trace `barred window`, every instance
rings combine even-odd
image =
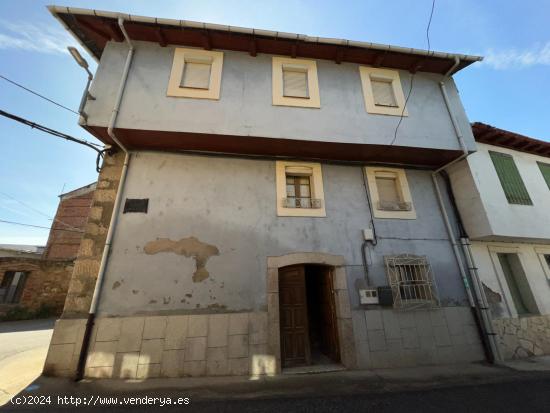
[[[389,282],[394,298],[394,307],[399,308],[408,309],[420,307],[437,307],[439,304],[436,287],[433,277],[431,267],[426,257],[407,254],[391,256],[384,257]]]

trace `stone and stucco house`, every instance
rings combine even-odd
[[[5,313],[16,307],[32,312],[42,307],[54,315],[61,314],[66,297],[70,279],[72,275],[74,261],[77,255],[89,215],[92,196],[95,189],[95,183],[60,195],[60,201],[50,231],[46,246],[15,250],[16,246],[7,246],[0,251],[0,313]]]
[[[490,350],[486,320],[481,312],[453,232],[458,220],[439,168],[477,150],[471,129],[451,75],[481,58],[357,42],[184,21],[53,6],[49,10],[99,63],[90,91],[94,98],[83,105],[81,125],[111,148],[100,173],[89,220],[76,263],[62,317],[56,324],[44,373],[62,376],[150,378],[156,377],[278,374],[282,369],[326,367],[360,369],[484,360]],[[412,81],[415,87],[405,103]]]
[[[473,130],[479,150],[466,159],[448,169],[458,208],[467,234],[470,238],[473,257],[488,300],[502,357],[506,359],[546,354],[550,353],[550,143],[530,138],[481,123],[473,123]]]

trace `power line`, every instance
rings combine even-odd
[[[413,89],[414,79],[416,74],[416,70],[411,74],[410,85],[409,90],[397,125],[394,132],[394,136],[390,144],[391,147],[396,140],[398,130],[402,122],[404,115],[405,110]],[[426,29],[427,49],[427,55],[429,55],[431,47],[429,32],[433,16],[435,5],[435,0],[432,0],[432,4],[428,22]]]
[[[0,223],[4,223],[29,227],[51,230],[51,228],[49,227],[42,226],[30,224],[22,223],[11,221],[0,219]],[[53,229],[56,231],[76,232],[80,233],[84,233],[85,232],[80,230],[62,229]]]
[[[4,111],[0,109],[0,115],[8,118],[33,128],[52,135],[58,137],[86,146],[92,149],[97,152],[96,163],[96,171],[100,173],[100,167],[99,165],[105,151],[104,149],[98,149],[103,147],[98,144],[81,139],[73,137],[69,135],[47,127]]]
[[[47,218],[52,221],[57,222],[64,225],[68,228],[72,228],[72,229],[80,231],[80,229],[73,226],[63,221],[56,218],[53,218],[47,214],[33,207],[14,197],[4,192],[0,191],[0,194],[17,202],[29,209]]]
[[[14,85],[21,88],[26,91],[31,93],[49,102],[75,114],[79,115],[79,113],[59,103],[40,94],[14,81],[9,79],[6,77],[2,75],[0,75],[0,79],[1,78]]]

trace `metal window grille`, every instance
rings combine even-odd
[[[489,151],[489,153],[495,168],[506,197],[510,204],[531,205],[533,204],[528,193],[517,167],[511,155],[498,152]]]
[[[431,267],[426,257],[407,254],[401,254],[403,255],[389,256],[384,257],[387,274],[394,299],[394,307],[401,309],[432,308],[439,306],[439,301]]]

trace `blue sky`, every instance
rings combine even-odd
[[[499,1],[481,0],[437,0],[430,32],[432,50],[484,55],[485,62],[471,66],[455,76],[465,108],[471,121],[480,121],[540,139],[549,140],[550,104],[550,0]],[[83,1],[75,1],[54,4],[116,11],[151,16],[183,19],[399,45],[418,48],[427,48],[425,31],[432,0],[400,1],[342,1],[288,1],[282,0],[260,1],[218,1],[196,0],[160,1]],[[0,134],[2,153],[0,165],[0,219],[49,227],[58,203],[58,194],[96,181],[95,153],[87,148],[39,132],[4,118],[0,118]],[[64,47],[75,43],[46,9],[47,2],[39,0],[5,0],[0,3],[0,74],[16,81],[72,108],[77,108],[86,79],[85,73],[70,58]],[[0,79],[0,109],[10,112],[75,136],[91,140],[95,140],[78,126],[75,115],[27,93]],[[0,243],[45,244],[49,231],[0,223]],[[46,216],[26,207],[18,201],[31,206]]]

